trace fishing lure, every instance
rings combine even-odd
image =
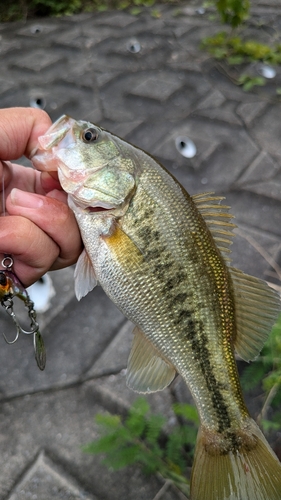
[[[40,370],[44,370],[46,362],[46,353],[43,339],[39,330],[39,326],[36,319],[36,313],[33,302],[30,298],[28,293],[12,269],[13,265],[13,259],[10,255],[5,255],[1,264],[4,269],[0,271],[0,300],[2,306],[11,317],[16,327],[16,335],[13,340],[9,340],[3,332],[4,340],[9,344],[14,344],[19,337],[20,333],[28,335],[33,335],[35,358],[38,366]],[[17,297],[23,301],[28,312],[28,316],[30,320],[30,331],[23,329],[19,322],[14,311],[13,297]]]

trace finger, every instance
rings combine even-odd
[[[10,162],[0,161],[0,177],[1,181],[0,186],[0,191],[3,191],[7,186],[10,182],[12,178],[12,170]]]
[[[73,213],[66,204],[65,194],[64,201],[56,199],[52,197],[33,194],[24,192],[17,189],[13,189],[7,201],[7,207],[10,214],[15,215],[22,215],[38,226],[42,230],[57,244],[60,250],[56,262],[53,262],[52,269],[62,268],[75,263],[82,250],[82,244],[80,235],[76,221]]]
[[[9,108],[0,110],[0,120],[1,124],[0,133],[0,158],[3,160],[8,160],[20,158],[23,155],[29,156],[32,150],[36,147],[38,137],[44,134],[51,125],[52,123],[50,117],[42,110],[34,108]]]
[[[39,194],[44,194],[47,192],[42,188],[41,178],[41,174],[32,168],[24,167],[20,165],[9,162],[0,161],[0,213],[7,213],[6,200],[9,194],[15,185],[16,187],[22,190],[30,192],[36,192]],[[54,180],[52,185],[56,186],[57,185]]]
[[[40,173],[41,177],[41,185],[46,194],[47,192],[52,191],[55,189],[60,190],[62,189],[58,179],[57,172],[49,172],[51,173],[46,172],[42,172]]]
[[[0,249],[1,254],[7,253],[12,255],[14,260],[14,266],[15,272],[25,286],[29,286],[47,272],[57,258],[60,250],[57,244],[35,224],[26,218],[18,216],[0,217],[0,230],[1,234]]]

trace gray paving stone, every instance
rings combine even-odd
[[[273,180],[269,180],[258,183],[256,182],[252,184],[248,184],[246,189],[255,193],[263,195],[268,197],[274,199],[281,201],[281,176],[279,173]]]
[[[0,55],[2,56],[10,51],[15,50],[17,51],[21,49],[21,44],[19,40],[8,40],[4,38],[5,37],[1,35],[0,42]]]
[[[12,89],[15,85],[15,83],[12,78],[13,77],[8,78],[10,77],[6,75],[2,76],[1,74],[0,79],[0,94]]]
[[[126,368],[132,342],[133,336],[132,334],[134,326],[131,322],[127,321],[126,322],[115,336],[112,341],[90,369],[84,376],[88,378],[94,377],[97,378],[106,375],[113,374],[117,374]]]
[[[281,156],[280,134],[281,128],[280,119],[279,121],[281,106],[279,103],[274,103],[276,104],[270,106],[266,109],[265,113],[261,115],[254,125],[253,130],[254,137],[258,140],[262,147],[271,154]]]
[[[149,151],[156,155],[160,155],[161,159],[173,161],[180,165],[186,165],[186,171],[191,167],[199,169],[201,181],[204,179],[203,184],[205,190],[215,189],[221,191],[229,188],[241,174],[249,162],[253,160],[258,154],[258,150],[256,145],[251,138],[243,128],[231,127],[231,135],[227,128],[217,121],[204,121],[203,118],[193,116],[188,119],[173,127],[173,131],[168,133],[168,128],[169,124],[165,124],[166,132],[162,137],[158,139],[156,147],[151,147]],[[176,151],[174,140],[176,136],[186,136],[192,139],[198,148],[198,155],[190,160],[180,156]],[[188,186],[182,177],[184,185]]]
[[[245,171],[242,174],[242,175],[237,182],[241,187],[247,188],[248,184],[253,184],[262,182],[267,181],[275,177],[280,170],[281,166],[274,158],[265,151],[261,151],[258,155]]]
[[[280,247],[280,238],[268,231],[262,231],[259,229],[255,229],[249,224],[245,224],[235,219],[234,221],[238,224],[238,229],[234,230],[235,236],[231,249],[232,251],[231,255],[233,267],[238,267],[248,274],[256,276],[268,281],[276,282],[277,277],[266,257],[271,258],[276,261]]]
[[[195,113],[200,116],[204,116],[211,120],[217,120],[225,122],[230,124],[237,125],[242,125],[242,120],[237,116],[236,111],[236,103],[232,102],[226,102],[217,107],[215,106],[208,108],[210,109],[202,108],[196,109]]]
[[[74,483],[73,479],[69,477],[63,472],[48,458],[44,452],[41,452],[35,462],[25,473],[19,484],[17,484],[13,492],[8,496],[8,500],[35,500],[45,498],[54,498],[64,500],[97,500],[97,498],[85,492]]]
[[[268,104],[266,101],[255,101],[257,102],[245,103],[240,103],[237,107],[236,113],[243,119],[246,125],[249,125],[264,111]]]
[[[183,86],[183,82],[179,80],[175,80],[174,75],[167,73],[168,74],[158,73],[157,77],[151,76],[144,80],[131,90],[131,94],[134,94],[141,97],[147,97],[161,101],[164,101],[172,95],[175,91],[180,89]]]
[[[20,36],[38,38],[50,33],[52,33],[52,35],[54,31],[59,30],[58,24],[53,22],[53,21],[54,20],[50,21],[41,20],[37,22],[37,20],[35,21],[31,21],[27,23],[24,27],[19,29],[17,32],[17,36]]]
[[[243,224],[252,226],[254,229],[267,232],[270,232],[278,237],[281,237],[281,216],[280,205],[277,201],[264,196],[260,196],[254,193],[248,192],[242,190],[240,191],[230,191],[227,195],[227,202],[232,207],[232,211],[236,216],[238,224],[244,223]]]
[[[36,85],[23,88],[12,89],[10,92],[6,92],[2,99],[2,103],[3,107],[20,106],[25,106],[34,105],[38,100],[43,103],[43,107],[54,120],[63,114],[68,114],[77,118],[84,118],[92,119],[93,116],[96,122],[101,121],[101,116],[100,103],[98,97],[92,89],[84,89],[64,83],[55,83],[47,86],[41,85]]]
[[[205,96],[202,99],[198,104],[196,109],[199,110],[204,110],[209,109],[218,108],[225,103],[226,100],[222,93],[219,90],[215,89],[216,90],[212,90]]]
[[[18,67],[22,69],[27,69],[33,71],[40,71],[55,63],[62,61],[65,56],[57,51],[49,51],[38,48],[31,53],[23,54],[19,56],[13,57],[13,61],[12,65]]]

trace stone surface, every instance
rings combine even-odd
[[[275,91],[281,86],[281,71],[263,87],[246,93],[236,84],[240,69],[214,61],[199,47],[201,39],[218,31],[221,27],[209,19],[210,9],[200,14],[201,2],[192,0],[186,4],[157,6],[160,17],[155,19],[146,8],[138,17],[123,11],[110,11],[0,25],[1,74],[0,79],[0,107],[33,105],[44,108],[54,120],[64,113],[99,124],[152,154],[192,193],[213,190],[225,197],[238,226],[232,249],[232,264],[247,272],[280,286],[281,247],[281,188],[280,101]],[[50,274],[55,291],[47,311],[38,315],[47,350],[47,367],[40,373],[36,366],[31,338],[22,335],[12,347],[2,341],[0,355],[0,500],[32,500],[52,498],[71,500],[112,500],[112,491],[117,500],[154,500],[164,481],[143,476],[136,466],[118,472],[109,470],[101,463],[102,457],[87,455],[81,451],[81,446],[98,436],[98,428],[93,416],[106,411],[124,415],[138,396],[126,387],[126,368],[131,345],[133,327],[98,287],[78,304],[74,295],[72,268]],[[280,43],[281,9],[279,0],[257,0],[252,7],[251,21],[246,29],[246,35],[270,42],[273,32],[276,43]],[[192,397],[180,376],[162,393],[148,395],[152,410],[167,417],[166,432],[175,425],[175,417],[170,406],[176,401],[192,403]],[[175,146],[179,137],[191,139],[197,148],[194,158],[183,157]],[[0,330],[13,340],[15,333],[11,318],[0,308]],[[178,500],[183,496],[169,486],[160,499]],[[259,65],[249,64],[245,69],[253,76],[259,74]],[[254,415],[261,402],[255,393],[255,401],[248,401]],[[26,310],[16,309],[22,325],[26,323]]]

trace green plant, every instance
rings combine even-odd
[[[242,74],[237,80],[238,84],[242,85],[243,90],[247,92],[248,91],[252,90],[253,87],[257,86],[261,86],[265,85],[265,78],[264,78],[260,76],[254,77],[250,75],[246,74]]]
[[[143,398],[138,398],[129,410],[128,415],[123,422],[120,415],[98,414],[95,419],[100,429],[100,437],[83,448],[84,452],[95,454],[106,454],[103,463],[108,466],[117,469],[133,464],[137,464],[141,466],[143,472],[148,474],[159,473],[166,479],[172,481],[184,494],[189,495],[189,483],[185,476],[186,464],[191,462],[192,451],[194,447],[197,433],[197,427],[199,422],[196,409],[190,405],[174,404],[173,409],[176,415],[185,419],[189,425],[176,425],[168,437],[163,430],[166,420],[162,415],[151,414],[148,402]]]
[[[217,59],[226,59],[229,64],[238,64],[256,61],[265,62],[271,64],[277,64],[281,63],[281,45],[278,44],[273,47],[251,40],[244,41],[238,36],[231,36],[224,31],[218,33],[211,37],[208,37],[202,40],[202,48],[206,49],[212,55]]]
[[[249,0],[209,0],[206,5],[214,5],[220,17],[222,22],[230,25],[234,28],[238,26],[244,22],[249,16],[250,2]]]
[[[133,14],[139,14],[145,7],[150,9],[155,5],[155,0],[15,0],[12,2],[8,0],[8,2],[0,2],[0,22],[14,21],[28,17],[70,15],[81,12],[104,11],[110,9],[132,9]],[[173,4],[177,3],[177,0],[159,0],[163,3]],[[155,9],[151,9],[151,15],[155,17],[159,17],[159,12]]]
[[[281,64],[281,45],[277,44],[273,47],[251,40],[244,40],[238,36],[232,36],[224,31],[215,34],[214,36],[203,39],[201,43],[201,47],[209,52],[215,59],[227,61],[228,65],[233,65],[237,66],[242,64],[255,62],[259,61],[268,64]],[[262,86],[266,84],[266,80],[262,76],[258,76],[242,73],[236,80],[232,75],[232,81],[238,85],[242,85],[243,90],[249,91],[256,86]]]

